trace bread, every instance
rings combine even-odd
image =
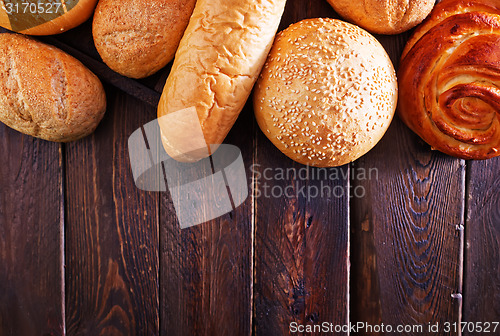
[[[0,35],[0,69],[0,121],[10,127],[23,133],[50,141],[65,142],[76,140],[92,133],[102,118],[106,108],[105,95],[103,88],[98,78],[74,58],[55,48],[18,34],[5,33]]]
[[[397,102],[397,82],[393,66],[385,50],[375,38],[361,28],[339,20],[329,19],[307,19],[292,25],[278,35],[256,86],[253,99],[256,119],[262,131],[280,151],[293,160],[303,164],[319,167],[331,167],[343,165],[359,158],[375,146],[385,133],[394,115]]]
[[[482,0],[457,1],[453,0],[445,0],[438,4],[427,21],[417,29],[404,50],[400,65],[399,73],[401,98],[400,99],[399,116],[410,128],[435,149],[455,157],[466,159],[486,159],[500,155],[500,1]]]
[[[93,34],[95,45],[102,59],[110,68],[123,75],[134,78],[142,78],[151,75],[159,70],[172,60],[193,10],[196,0],[124,0],[120,1],[108,0],[101,0],[97,6],[93,21]]]
[[[188,26],[179,46],[173,65],[162,94],[158,109],[163,146],[170,156],[180,161],[196,161],[210,154],[224,139],[242,110],[270,50],[287,0],[198,0]],[[197,114],[203,135],[203,143],[207,146],[200,151],[191,152],[192,147],[190,139],[198,138],[199,127],[192,127],[192,123],[183,121],[181,114],[175,112],[183,110],[187,112],[194,110]]]
[[[390,1],[372,0],[365,0],[361,1],[351,0],[327,0],[338,14],[344,18],[360,26],[373,33],[380,34],[397,34],[408,30],[421,23],[431,11],[435,3],[435,0],[394,0]]]
[[[30,35],[49,35],[62,33],[81,24],[90,18],[98,0],[77,0],[75,1],[45,1],[41,2],[31,1],[2,1],[2,5],[0,8],[0,26],[11,30],[17,32]]]

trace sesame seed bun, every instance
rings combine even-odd
[[[397,82],[394,68],[385,50],[375,38],[361,28],[339,20],[329,19],[308,19],[294,24],[278,34],[256,86],[254,94],[254,108],[257,121],[262,131],[280,151],[292,159],[302,164],[320,167],[331,167],[343,165],[359,158],[375,146],[385,133],[394,115],[397,102]]]

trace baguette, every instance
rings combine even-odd
[[[167,153],[178,161],[195,162],[211,154],[224,139],[237,118],[250,94],[270,50],[284,10],[286,0],[198,0],[187,28],[177,51],[171,72],[168,78],[159,103],[158,113],[163,145]],[[185,122],[178,112],[194,110],[198,117],[206,148],[192,152],[192,142],[198,138],[199,127],[192,127],[192,122]]]
[[[93,132],[102,118],[106,108],[106,103],[104,90],[98,78],[76,59],[56,48],[18,34],[5,33],[0,35],[0,95],[0,121],[12,128],[25,134],[51,141],[66,142],[79,139]]]

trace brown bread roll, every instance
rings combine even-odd
[[[98,0],[57,0],[55,1],[1,1],[0,6],[0,26],[20,33],[32,35],[49,35],[62,33],[81,24],[90,18]]]
[[[76,140],[88,135],[93,132],[103,116],[106,108],[105,93],[99,79],[77,60],[56,48],[44,44],[27,37],[16,34],[5,33],[0,35],[0,103],[0,121],[12,128],[26,134],[50,141],[65,142]]]
[[[154,74],[172,60],[191,16],[196,0],[125,0],[121,1],[107,0],[101,0],[97,6],[93,21],[93,36],[96,47],[104,62],[112,69],[125,76],[133,78],[142,78]]]
[[[191,19],[177,51],[171,72],[165,85],[158,109],[163,146],[169,155],[180,161],[195,161],[207,156],[215,148],[207,148],[222,143],[244,106],[272,45],[287,0],[198,0]],[[197,114],[201,128],[193,126],[192,120],[187,121],[182,118],[192,110]],[[191,152],[193,140],[198,138],[201,131],[203,147],[199,152]],[[178,116],[180,110],[186,111]]]
[[[375,38],[361,28],[339,20],[329,19],[308,19],[292,25],[278,35],[254,91],[254,109],[257,121],[261,129],[277,148],[290,158],[302,164],[320,167],[330,167],[339,166],[355,160],[375,146],[385,133],[394,116],[397,100],[397,82],[393,66],[385,50]]]
[[[344,18],[362,27],[373,33],[380,34],[397,34],[410,29],[422,22],[431,11],[435,3],[435,0],[392,0],[388,1],[376,0],[365,0],[361,1],[353,0],[327,0],[338,14]]]
[[[455,0],[445,0],[438,4],[426,22],[417,29],[404,50],[399,69],[400,89],[400,105],[398,111],[401,118],[407,125],[433,148],[452,156],[465,159],[486,159],[500,155],[500,1],[484,0],[459,1]]]

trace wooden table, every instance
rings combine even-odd
[[[180,230],[169,192],[143,192],[134,186],[126,143],[133,131],[155,118],[155,108],[107,84],[108,112],[95,134],[75,143],[59,144],[36,140],[0,125],[0,187],[0,335],[279,335],[289,335],[291,323],[318,325],[326,321],[338,326],[361,322],[377,325],[424,325],[440,323],[440,335],[458,335],[457,331],[444,332],[444,323],[500,321],[500,159],[469,162],[434,152],[396,118],[382,141],[366,156],[337,170],[350,178],[306,179],[269,179],[269,187],[308,188],[326,186],[351,192],[337,197],[306,197],[274,198],[253,195],[234,211],[208,223]],[[249,185],[266,169],[304,168],[283,156],[262,134],[254,121],[251,104],[247,104],[226,142],[242,149]],[[281,29],[301,19],[311,17],[337,17],[325,0],[289,0]],[[105,74],[106,79],[153,104],[158,94],[143,88],[148,87],[160,92],[168,70],[141,82],[126,82]],[[88,34],[89,23],[56,39],[97,58]],[[396,65],[409,33],[391,37],[378,36]],[[357,172],[377,168],[379,178],[361,179]],[[412,332],[384,334],[417,335]],[[333,334],[348,335],[344,330]]]

